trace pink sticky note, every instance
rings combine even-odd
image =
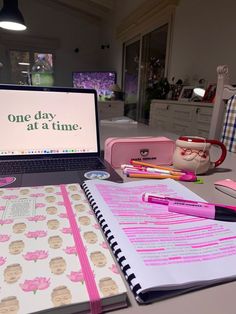
[[[0,179],[0,187],[8,185],[14,182],[16,179],[15,177],[3,177],[1,178]]]

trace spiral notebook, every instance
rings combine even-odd
[[[236,279],[236,232],[235,223],[225,222],[168,212],[167,206],[163,205],[147,203],[142,201],[143,192],[156,193],[165,196],[182,198],[202,201],[202,199],[181,184],[171,179],[136,181],[125,183],[106,182],[95,180],[85,181],[82,186],[101,226],[103,231],[124,274],[126,279],[138,302],[147,303],[184,293],[190,291]]]

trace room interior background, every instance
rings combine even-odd
[[[202,78],[207,82],[216,82],[216,69],[219,64],[225,64],[229,66],[232,85],[236,80],[235,53],[234,30],[236,26],[234,15],[236,4],[235,0],[227,0],[223,2],[219,0],[118,0],[81,0],[77,1],[49,0],[19,0],[19,6],[24,16],[28,27],[26,31],[19,33],[0,29],[0,61],[3,65],[0,71],[0,83],[12,83],[12,79],[10,59],[10,51],[14,50],[34,52],[53,53],[54,84],[58,86],[72,86],[72,72],[86,70],[109,70],[116,71],[118,85],[125,89],[125,75],[129,62],[125,63],[129,48],[136,45],[138,60],[134,58],[137,64],[136,71],[138,76],[136,102],[142,102],[143,87],[147,82],[142,81],[144,74],[143,55],[155,40],[154,51],[160,46],[161,37],[155,36],[155,32],[161,34],[160,29],[165,29],[164,41],[163,74],[169,81],[181,79],[188,85],[192,85]],[[143,103],[141,109],[134,114],[136,118],[142,120],[143,112]],[[158,12],[149,9],[158,7]],[[4,1],[0,0],[0,7]],[[150,52],[148,58],[153,57]]]

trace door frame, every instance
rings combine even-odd
[[[122,73],[122,87],[124,88],[125,67],[126,55],[126,47],[136,41],[140,40],[139,53],[139,59],[138,82],[137,104],[136,115],[136,121],[141,122],[145,122],[142,116],[143,106],[140,102],[140,85],[141,79],[140,75],[141,71],[142,50],[143,36],[167,24],[168,25],[167,38],[166,52],[165,63],[164,76],[168,78],[170,71],[171,54],[173,42],[173,29],[175,14],[175,10],[171,11],[165,15],[156,22],[155,25],[145,28],[138,34],[130,39],[123,42]]]
[[[122,68],[122,88],[124,91],[125,79],[125,74],[126,56],[126,48],[130,45],[134,43],[139,41],[139,54],[138,71],[138,83],[137,87],[136,104],[136,110],[135,119],[137,122],[138,114],[139,98],[140,80],[140,76],[141,58],[141,52],[142,42],[142,38],[141,34],[140,34],[131,39],[126,42],[123,43],[123,49]]]

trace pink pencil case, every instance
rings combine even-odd
[[[157,165],[171,165],[172,163],[173,154],[175,147],[175,142],[165,137],[125,137],[121,138],[115,137],[111,137],[106,139],[104,146],[104,159],[110,163],[113,168],[119,168],[123,164],[129,164],[131,159]]]

